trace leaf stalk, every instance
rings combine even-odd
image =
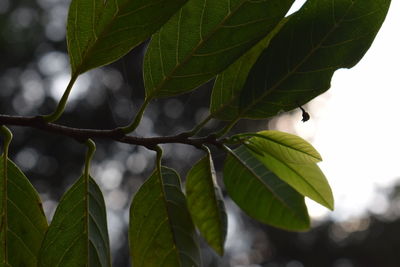
[[[61,99],[60,100],[56,109],[53,113],[43,116],[44,120],[47,122],[52,122],[56,121],[60,118],[64,111],[71,91],[73,86],[79,75],[80,74],[76,74],[72,75],[68,85]]]
[[[89,177],[90,169],[90,165],[91,161],[96,149],[96,146],[93,140],[91,139],[87,139],[85,143],[88,149],[86,154],[85,161],[84,175],[87,180]]]
[[[141,120],[145,110],[152,99],[153,98],[145,98],[144,102],[143,103],[131,124],[130,124],[127,126],[121,128],[124,133],[127,134],[128,134],[134,131],[138,126]]]

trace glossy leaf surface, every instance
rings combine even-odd
[[[243,87],[246,81],[249,72],[252,67],[264,49],[269,45],[270,41],[281,28],[287,22],[288,18],[284,18],[268,35],[243,55],[225,70],[221,73],[217,75],[212,91],[210,107],[210,112],[215,118],[223,120],[233,120],[238,117],[239,109],[239,98]]]
[[[340,68],[351,68],[360,60],[369,48],[385,18],[391,0],[308,0],[299,12],[291,18],[273,39],[268,47],[262,54],[253,67],[242,91],[240,99],[240,117],[255,118],[265,118],[275,115],[279,112],[289,110],[303,104],[327,90],[330,86],[330,81],[334,71]]]
[[[256,150],[262,153],[268,153],[282,161],[290,163],[314,163],[319,162],[322,160],[321,156],[317,150],[309,143],[300,137],[295,135],[279,131],[273,130],[265,130],[267,131],[262,131],[255,134],[246,134],[246,136],[254,136],[248,140],[248,143],[252,145]]]
[[[186,183],[186,192],[189,210],[192,216],[194,222],[207,242],[215,251],[221,255],[224,253],[224,244],[227,232],[227,216],[221,191],[217,183],[215,171],[210,153],[195,164],[188,173]]]
[[[138,267],[182,267],[201,266],[200,257],[194,226],[187,207],[186,199],[181,190],[181,186],[179,177],[177,173],[171,169],[161,167],[162,176],[156,171],[152,175],[141,187],[134,197],[130,210],[130,222],[129,231],[130,249],[132,258],[133,266]]]
[[[241,146],[234,150],[228,150],[228,155],[224,165],[224,169],[223,173],[225,186],[228,193],[241,209],[258,221],[288,230],[294,230],[299,231],[309,229],[310,222],[303,195],[301,195],[273,173],[265,167],[263,163],[256,157],[245,146]]]
[[[5,172],[4,165],[4,155],[0,156],[0,210],[1,218],[0,241],[1,245],[0,252],[0,266],[37,266],[37,261],[39,249],[47,229],[47,222],[38,193],[26,177],[21,171],[12,161],[8,160],[7,165],[7,172]]]
[[[92,178],[86,180],[83,174],[78,180],[63,196],[57,208],[44,240],[40,253],[39,266],[43,267],[54,266],[79,266],[100,267],[111,266],[110,252],[105,205],[102,193],[98,186]]]
[[[90,69],[110,63],[118,59],[131,50],[131,49],[145,40],[170,18],[187,0],[106,0],[73,0],[70,5],[68,17],[67,32],[68,51],[69,53],[72,71],[74,75],[82,73]]]
[[[144,78],[147,98],[166,97],[190,91],[213,77],[226,68],[271,31],[285,15],[294,1],[290,0],[273,0],[263,1],[241,0],[220,0],[216,1],[198,0],[191,0],[162,27],[152,38],[145,57],[144,68]]]

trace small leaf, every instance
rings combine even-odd
[[[129,240],[133,266],[138,267],[157,267],[161,266],[180,267],[184,267],[201,266],[199,249],[197,243],[197,239],[194,227],[187,206],[185,197],[181,190],[180,180],[178,174],[170,168],[161,167],[161,175],[157,171],[144,183],[136,194],[132,202],[130,210]]]
[[[41,267],[58,266],[62,267],[79,266],[100,267],[111,266],[110,251],[105,205],[102,193],[98,186],[92,178],[86,179],[84,174],[78,180],[63,196],[57,208],[42,245],[40,253],[39,266]]]
[[[208,1],[204,0],[191,0],[162,27],[153,37],[148,47],[144,62],[144,79],[147,99],[171,96],[187,92],[206,82],[225,69],[272,30],[286,14],[294,0],[274,0],[264,1],[242,0],[233,1],[229,0]]]
[[[207,242],[215,251],[221,255],[224,253],[224,244],[227,232],[227,217],[223,200],[223,197],[217,183],[216,176],[211,155],[209,154],[203,158],[192,167],[187,176],[186,186],[186,190],[189,212],[190,210],[194,222]]]
[[[353,67],[364,55],[371,45],[386,16],[391,0],[308,0],[305,4],[283,27],[273,39],[252,68],[240,95],[240,111],[238,117],[259,119],[273,116],[282,111],[290,110],[305,103],[329,89],[332,76],[337,69]]]
[[[0,266],[37,266],[38,252],[48,226],[47,221],[42,208],[42,204],[37,192],[26,177],[16,165],[12,161],[8,160],[7,165],[7,171],[5,171],[4,164],[4,154],[0,158],[0,210],[1,218],[0,241],[1,246],[0,251]]]
[[[272,130],[268,130],[266,131],[262,131],[255,134],[250,133],[244,135],[249,136],[253,136],[253,138],[249,139],[248,142],[254,148],[258,151],[262,153],[268,153],[282,161],[290,163],[313,163],[320,162],[322,159],[320,154],[316,151],[314,147],[306,141],[300,137],[295,135],[278,131]]]
[[[68,49],[71,63],[72,73],[76,75],[83,73],[88,70],[96,67],[108,64],[118,59],[127,53],[134,47],[148,38],[176,12],[188,0],[175,0],[171,1],[165,0],[72,0],[69,10],[67,29],[67,35]]]
[[[288,21],[289,17],[286,17],[263,39],[237,60],[224,71],[217,75],[212,91],[210,107],[210,112],[215,118],[223,120],[233,120],[238,116],[239,110],[239,97],[242,89],[245,83],[250,70],[262,52],[269,44],[272,38],[277,34],[284,24]]]
[[[307,208],[304,202],[304,197],[301,195],[264,166],[245,146],[241,146],[233,151],[228,149],[228,155],[224,165],[224,181],[227,192],[238,205],[242,209],[250,216],[261,222],[265,223],[288,230],[302,231],[308,229],[310,225],[310,220],[308,215]]]

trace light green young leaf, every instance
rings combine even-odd
[[[4,166],[4,155],[0,155],[0,210],[1,218],[0,241],[1,246],[0,251],[0,266],[22,266],[33,267],[37,266],[38,252],[48,226],[46,218],[43,210],[41,201],[37,192],[26,177],[16,165],[9,159],[7,163],[7,172]]]
[[[240,98],[240,110],[238,118],[265,118],[275,115],[279,112],[290,110],[305,103],[329,89],[332,76],[337,69],[353,67],[363,56],[371,45],[386,16],[391,0],[308,0],[298,13],[290,19],[273,39],[268,47],[259,58],[251,70],[242,91]]]
[[[301,195],[264,166],[262,162],[249,151],[245,146],[241,146],[233,151],[228,149],[228,155],[224,165],[224,181],[227,192],[236,204],[250,216],[259,221],[282,229],[300,231],[307,230],[310,226],[310,221],[306,206],[304,202],[304,197]]]
[[[242,0],[220,0],[216,1],[198,0],[191,0],[162,27],[152,38],[147,51],[144,62],[144,79],[147,99],[171,96],[190,91],[213,77],[226,68],[264,37],[279,23],[292,5],[293,0],[272,0],[264,1]]]
[[[186,192],[189,210],[192,216],[194,222],[207,242],[215,251],[221,255],[224,253],[224,244],[227,232],[227,217],[222,194],[216,180],[216,176],[212,159],[209,153],[193,166],[187,175],[186,186]]]
[[[57,208],[42,245],[40,252],[39,267],[57,266],[62,267],[78,266],[99,267],[111,266],[111,262],[109,240],[107,227],[106,210],[102,193],[98,186],[92,178],[86,179],[84,174],[78,180],[63,196]]]
[[[215,118],[223,120],[233,120],[238,116],[239,108],[239,97],[242,89],[246,81],[249,72],[261,53],[269,44],[272,38],[277,34],[284,24],[288,21],[289,17],[286,17],[263,39],[237,60],[224,71],[217,75],[212,91],[210,107],[210,112]]]
[[[312,145],[300,137],[295,135],[283,132],[272,130],[267,130],[256,133],[242,134],[242,136],[254,136],[247,141],[251,146],[262,154],[267,153],[277,158],[282,161],[290,163],[313,163],[320,162],[322,159],[320,154],[315,149]]]
[[[201,267],[200,252],[197,243],[197,238],[192,220],[188,211],[185,197],[181,190],[180,180],[178,175],[174,170],[163,167],[161,169],[161,175],[157,171],[144,183],[136,194],[132,202],[130,210],[130,218],[129,233],[130,249],[133,266],[138,267],[157,267],[161,266],[176,267]]]
[[[188,0],[77,0],[73,0],[70,5],[68,17],[67,32],[67,36],[68,50],[70,58],[72,71],[72,75],[78,75],[90,69],[100,66],[108,64],[118,59],[127,53],[133,48],[148,38],[176,12]]]
[[[251,152],[259,161],[263,163],[265,167],[271,171],[277,176],[288,184],[298,192],[304,196],[306,196],[331,210],[334,210],[334,200],[332,192],[328,182],[326,178],[316,163],[292,163],[286,162],[272,155],[266,153],[262,156],[256,153]]]

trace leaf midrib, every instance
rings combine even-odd
[[[164,78],[159,85],[151,90],[151,92],[147,98],[149,99],[153,99],[158,92],[162,90],[165,84],[173,78],[175,72],[178,70],[188,62],[193,56],[197,50],[198,50],[210,39],[222,28],[223,24],[233,16],[234,16],[239,8],[247,2],[248,2],[248,0],[244,0],[233,10],[229,11],[227,16],[225,16],[223,20],[218,24],[216,26],[213,31],[209,32],[203,39],[200,31],[200,40],[198,43],[192,50],[183,60],[180,64],[175,65],[175,67],[170,71],[168,76],[162,75],[165,77]],[[181,8],[179,16],[180,15],[181,17],[182,10]],[[180,22],[179,20],[179,24],[180,26]],[[200,23],[200,27],[201,29],[201,25]],[[162,30],[161,28],[160,31]]]

